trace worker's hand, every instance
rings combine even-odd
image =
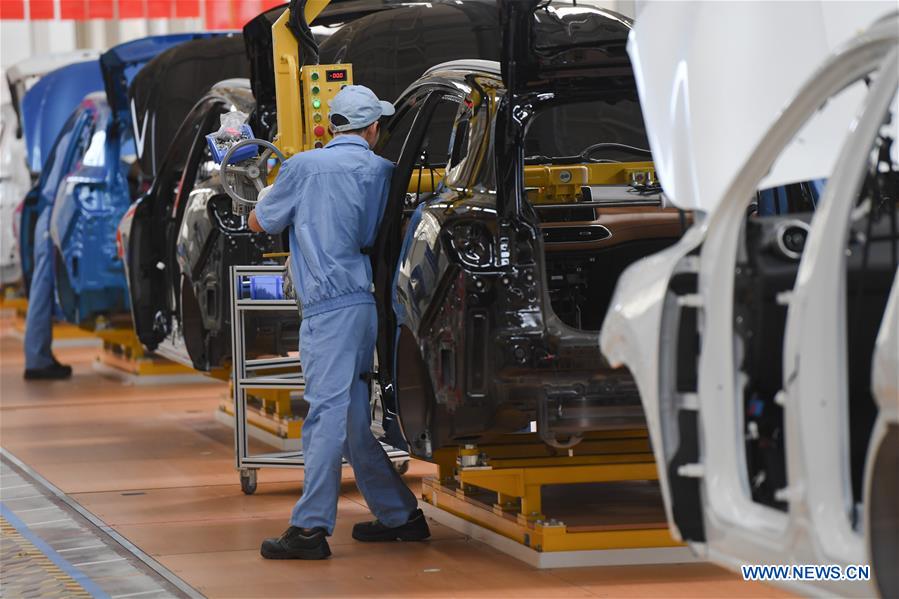
[[[259,233],[264,232],[257,218],[255,208],[250,213],[248,219],[248,224],[249,228],[252,232]]]

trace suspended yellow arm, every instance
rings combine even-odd
[[[310,144],[305,143],[312,131],[307,131],[308,123],[303,122],[300,71],[301,60],[298,41],[288,27],[290,12],[288,8],[274,24],[272,29],[278,133],[274,141],[275,145],[288,157],[302,150]],[[305,7],[305,21],[311,24],[331,1],[329,0],[308,0]]]

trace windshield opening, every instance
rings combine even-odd
[[[524,185],[527,200],[534,205],[586,203],[609,204],[640,202],[661,203],[661,190],[656,177],[639,103],[634,94],[616,94],[597,99],[543,105],[531,118],[524,135]]]
[[[553,105],[542,110],[534,116],[529,125],[525,137],[525,164],[615,163],[651,160],[644,122],[638,99],[634,96]]]

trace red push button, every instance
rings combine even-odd
[[[315,127],[313,131],[315,136],[320,137],[324,135],[325,131],[324,127],[320,125]]]

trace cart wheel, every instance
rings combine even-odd
[[[394,467],[397,472],[401,475],[403,475],[407,473],[409,469],[410,460],[400,461],[394,462]]]
[[[240,476],[241,489],[245,495],[251,495],[256,491],[257,485],[257,480],[256,469],[249,469],[240,471]]]

